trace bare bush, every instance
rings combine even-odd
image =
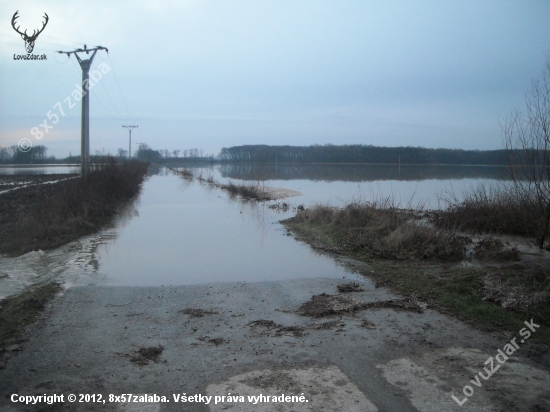
[[[550,55],[541,77],[532,81],[530,89],[525,96],[526,113],[516,109],[507,116],[503,125],[504,144],[509,154],[509,169],[514,185],[514,195],[521,204],[522,208],[528,212],[535,225],[534,230],[538,246],[542,249],[548,236],[550,228],[550,71]]]

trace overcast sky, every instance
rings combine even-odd
[[[100,151],[115,153],[118,148],[128,148],[128,132],[121,125],[139,124],[132,134],[133,142],[144,142],[156,149],[204,149],[205,153],[218,153],[221,147],[245,144],[296,145],[325,144],[361,144],[479,149],[501,148],[500,120],[515,107],[521,107],[531,80],[540,75],[550,48],[550,1],[479,1],[368,1],[280,0],[78,1],[1,0],[0,7],[0,146],[10,146],[25,138],[48,147],[49,153],[60,157],[80,152],[80,103],[71,109],[66,100],[81,81],[81,71],[75,58],[56,54],[57,50],[70,51],[86,45],[107,47],[110,53],[98,52],[91,70],[97,70],[102,62],[112,69],[90,90],[91,154]],[[14,60],[14,55],[26,55],[23,39],[11,28],[12,15],[19,9],[18,25],[30,32],[41,27],[45,12],[50,22],[37,38],[33,54],[47,54],[47,61]],[[61,118],[40,141],[29,130],[41,126],[49,111]]]

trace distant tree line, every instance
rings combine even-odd
[[[47,163],[56,159],[53,156],[49,157],[46,156],[47,150],[46,146],[40,145],[34,146],[25,151],[22,150],[16,145],[8,147],[0,148],[0,163],[27,164],[36,164]]]
[[[447,164],[456,165],[461,164],[484,165],[504,165],[508,163],[510,153],[505,150],[483,150],[441,149],[433,149],[418,147],[381,147],[369,145],[336,145],[328,144],[323,146],[319,145],[305,146],[284,146],[250,145],[236,146],[222,149],[219,156],[220,160],[224,162],[261,162],[334,163],[391,163],[414,164]]]

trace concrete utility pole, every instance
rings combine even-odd
[[[131,159],[131,132],[133,128],[138,128],[138,125],[130,125],[126,126],[124,125],[121,127],[128,128],[129,130],[129,146],[128,159]]]
[[[146,144],[142,142],[137,142],[137,143],[139,146],[139,153],[140,157],[138,159],[139,161],[143,161],[144,160],[143,156],[143,152],[142,152],[146,146]]]
[[[85,177],[89,172],[89,165],[90,161],[89,156],[89,80],[89,71],[94,58],[98,50],[105,50],[108,54],[108,49],[102,46],[98,46],[92,49],[87,49],[87,45],[84,45],[84,49],[78,49],[69,52],[59,51],[57,53],[63,53],[70,57],[71,54],[74,54],[80,64],[82,71],[82,104],[81,127],[81,174]],[[88,53],[93,52],[91,57],[86,60],[81,59],[77,53],[81,53],[82,52]]]

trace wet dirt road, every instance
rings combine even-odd
[[[470,382],[488,359],[507,343],[504,339],[474,330],[455,320],[428,309],[422,313],[381,309],[369,309],[349,315],[313,319],[293,313],[298,306],[320,293],[337,294],[337,280],[320,278],[257,283],[219,283],[171,287],[125,287],[91,286],[70,288],[54,300],[38,323],[26,332],[27,341],[11,347],[6,368],[0,371],[0,410],[54,410],[191,411],[246,410],[287,411],[295,410],[330,411],[478,411],[548,410],[550,379],[547,368],[526,357],[527,342],[488,380],[480,379],[480,388]],[[27,406],[11,401],[11,395],[65,394],[101,394],[106,403],[71,403]],[[109,394],[159,395],[170,402],[132,403],[109,403]],[[392,298],[384,289],[375,289],[369,280],[360,283],[365,291],[351,294],[355,299],[367,302]],[[246,397],[260,396],[303,395],[306,402],[258,402]],[[138,356],[139,348],[159,346],[165,348],[154,361]],[[462,391],[467,384],[475,391],[461,407],[451,398],[452,393],[461,401],[466,398]],[[182,403],[182,396],[203,395],[202,402]]]

